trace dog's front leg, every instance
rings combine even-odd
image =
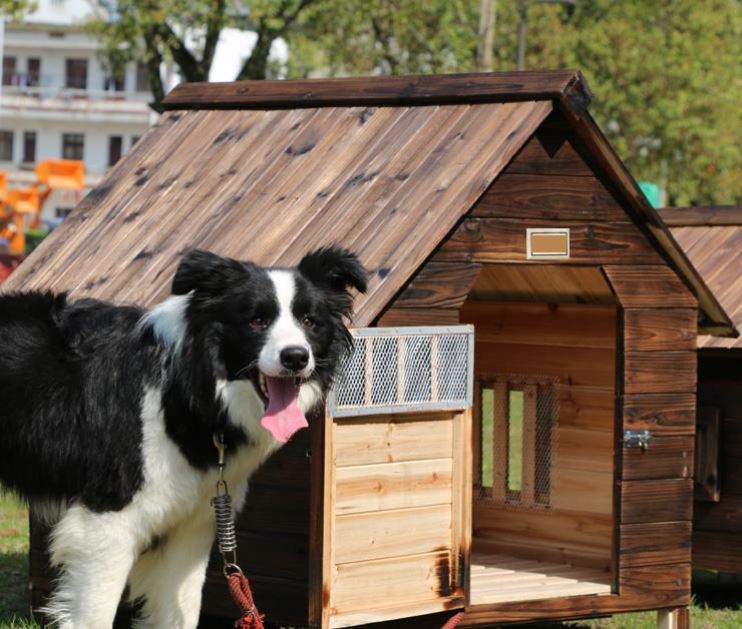
[[[135,564],[130,579],[131,600],[140,599],[144,601],[142,620],[136,626],[157,629],[194,629],[198,626],[203,586],[211,547],[214,540],[215,527],[211,510],[206,510],[191,515],[166,533],[158,546],[142,555]]]
[[[62,629],[105,629],[111,627],[130,571],[137,554],[138,543],[135,530],[128,518],[121,512],[94,513],[81,506],[72,506],[52,529],[50,547],[51,563],[60,570],[61,574],[50,600],[44,611]]]

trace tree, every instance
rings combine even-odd
[[[677,205],[742,203],[742,121],[737,108],[742,99],[742,32],[739,0],[652,0],[577,0],[566,5],[560,0],[529,0],[525,67],[538,69],[572,67],[582,69],[596,97],[590,110],[636,178],[655,181],[666,187],[669,202]],[[95,21],[106,45],[106,57],[113,66],[134,59],[147,62],[157,105],[164,95],[158,69],[163,60],[173,60],[186,81],[206,81],[220,30],[228,25],[257,32],[257,43],[245,61],[238,78],[264,78],[276,75],[268,60],[272,43],[282,37],[289,45],[289,60],[282,72],[291,77],[471,71],[489,66],[488,52],[492,52],[494,70],[515,70],[521,2],[498,2],[497,17],[480,15],[481,7],[495,6],[492,0],[241,0],[105,0],[106,14]]]
[[[430,73],[455,71],[465,69],[472,70],[476,67],[479,20],[477,3],[465,0],[321,0],[303,14],[296,29],[286,34],[290,52],[288,72],[289,76],[311,76],[318,72],[333,75]]]
[[[652,2],[613,2],[609,0],[582,0],[570,18],[560,23],[562,34],[554,44],[557,50],[539,50],[537,64],[582,67],[596,98],[591,110],[612,143],[637,178],[654,181],[666,188],[668,205],[742,203],[742,118],[739,114],[739,105],[742,101],[740,7],[737,0],[656,0]]]
[[[739,0],[656,0],[647,3],[634,0],[577,0],[566,5],[549,0],[533,0],[528,6],[528,36],[525,65],[529,68],[581,68],[595,96],[590,110],[636,178],[658,182],[667,190],[667,202],[678,205],[742,203],[742,119],[738,110],[742,97],[742,32]],[[486,1],[428,0],[424,3],[404,0],[322,0],[302,16],[300,27],[289,33],[289,76],[307,76],[317,72],[338,75],[349,74],[470,71],[478,68],[480,8]],[[493,66],[497,70],[516,69],[520,2],[498,3]]]
[[[29,0],[0,0],[0,19],[3,19],[13,21],[21,18],[28,10],[33,8],[33,3]]]
[[[158,111],[165,92],[161,72],[162,62],[169,61],[174,63],[183,79],[189,82],[207,81],[221,31],[228,26],[254,31],[257,36],[256,43],[245,59],[237,79],[263,79],[269,76],[269,57],[272,44],[278,38],[285,37],[303,11],[316,0],[253,0],[246,5],[226,0],[103,0],[98,3],[100,9],[90,24],[91,30],[99,36],[103,44],[102,61],[116,73],[128,62],[138,61],[146,64],[154,100],[152,107]]]

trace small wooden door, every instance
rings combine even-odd
[[[437,340],[427,345],[426,358],[434,373],[424,375],[425,387],[415,384],[414,400],[392,400],[371,383],[369,401],[383,400],[384,410],[353,408],[353,412],[332,416],[333,404],[329,405],[325,428],[325,465],[323,587],[322,628],[347,627],[462,608],[468,603],[468,580],[466,572],[470,555],[472,494],[471,373],[465,374],[468,383],[459,390],[458,403],[451,398],[456,389],[441,371],[449,359],[435,358]],[[390,365],[403,365],[397,354],[405,350],[400,341]],[[362,364],[373,365],[369,343]],[[429,396],[436,396],[435,404],[420,398],[423,387]],[[393,378],[395,389],[403,390],[398,378]],[[414,377],[407,360],[406,378]],[[466,357],[464,368],[471,372],[471,362]],[[388,343],[377,343],[378,347],[389,349]],[[413,372],[418,373],[422,366],[416,364]],[[382,377],[391,379],[387,368]]]

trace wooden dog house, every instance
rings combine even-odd
[[[733,573],[742,573],[742,340],[701,336],[698,340],[698,375],[696,485],[693,530],[693,564],[698,567]],[[742,269],[742,207],[712,207],[708,208],[669,208],[662,211],[662,217],[688,256],[738,327],[742,324],[742,285],[739,280]]]
[[[11,278],[8,287],[68,289],[72,294],[151,304],[165,297],[180,254],[193,245],[264,264],[291,264],[317,245],[338,243],[358,253],[372,275],[368,294],[356,298],[356,327],[390,328],[379,342],[372,331],[359,332],[367,367],[402,383],[410,326],[435,356],[452,341],[444,335],[473,329],[472,398],[446,407],[408,404],[404,410],[340,416],[329,406],[254,476],[240,527],[240,555],[261,609],[275,623],[324,628],[393,621],[434,626],[457,609],[465,610],[464,626],[539,619],[570,619],[634,610],[684,608],[690,601],[690,547],[697,324],[704,333],[734,334],[731,322],[649,205],[587,112],[590,95],[579,72],[561,71],[416,77],[388,77],[178,86],[165,102],[167,112]],[[205,584],[204,613],[234,615],[217,565]],[[47,586],[35,567],[31,583],[39,598]],[[438,397],[432,366],[424,390]],[[36,537],[32,556],[38,561],[44,542]]]

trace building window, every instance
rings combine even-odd
[[[151,91],[151,86],[149,76],[148,68],[146,64],[140,62],[137,63],[136,82],[136,91],[141,92],[147,92]]]
[[[103,86],[105,91],[114,91],[121,92],[125,90],[125,75],[123,71],[118,71],[106,77]]]
[[[41,77],[41,62],[40,58],[29,58],[27,61],[27,85],[31,87],[37,87],[40,85]]]
[[[123,140],[122,136],[109,136],[109,152],[108,165],[112,166],[118,162],[121,159],[123,146]]]
[[[16,57],[3,57],[2,70],[2,85],[12,85],[14,82],[16,71]]]
[[[34,163],[36,160],[36,132],[30,131],[25,131],[23,137],[23,163]]]
[[[551,480],[556,438],[559,406],[557,381],[548,378],[498,375],[480,380],[479,423],[480,462],[476,480],[480,498],[510,506],[530,508],[547,508],[551,505],[552,484]]]
[[[84,160],[84,135],[76,133],[62,134],[62,155],[63,159]]]
[[[66,74],[65,87],[77,89],[87,89],[87,69],[88,63],[86,59],[66,59]]]
[[[131,136],[131,144],[130,146],[132,147],[139,141],[140,137],[141,136],[133,135],[135,136]]]
[[[13,161],[13,149],[14,133],[10,130],[0,130],[0,161]]]

